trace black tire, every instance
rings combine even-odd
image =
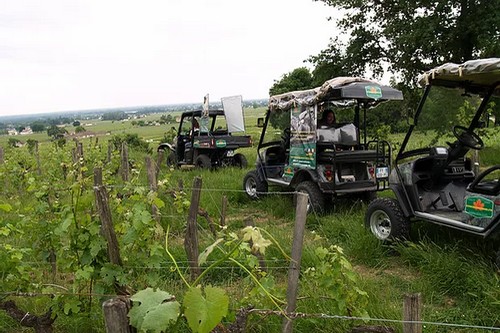
[[[360,199],[365,202],[368,203],[369,203],[377,199],[377,192],[375,191],[366,191],[368,192],[364,192],[360,195]]]
[[[248,164],[246,157],[242,154],[239,153],[234,155],[233,160],[234,165],[242,169],[247,168]]]
[[[248,196],[253,199],[257,199],[261,197],[268,192],[268,186],[267,182],[260,180],[256,170],[254,170],[247,173],[244,178],[243,183],[243,188]]]
[[[295,192],[300,192],[308,194],[309,198],[307,208],[307,213],[314,213],[320,215],[325,212],[325,196],[320,190],[318,186],[315,182],[311,181],[304,181],[296,185]],[[297,197],[298,196],[294,195],[294,207],[297,203]]]
[[[177,167],[177,156],[175,152],[170,152],[170,153],[167,157],[166,161],[166,165],[169,167]]]
[[[196,166],[203,169],[211,169],[212,167],[212,165],[210,157],[206,155],[202,154],[196,158],[195,163]]]
[[[378,198],[371,202],[368,207],[365,218],[365,226],[379,239],[383,241],[390,241],[398,239],[406,239],[409,237],[410,229],[410,222],[404,215],[399,203],[394,198]]]

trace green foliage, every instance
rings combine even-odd
[[[281,79],[273,84],[269,91],[270,96],[298,90],[303,90],[307,89],[314,88],[312,76],[309,70],[305,67],[295,68],[292,72],[283,75]]]
[[[223,289],[210,286],[206,286],[204,289],[204,296],[200,287],[192,287],[185,293],[183,304],[185,308],[184,313],[191,328],[193,332],[204,333],[208,333],[221,321],[223,317],[227,315],[229,303],[229,300]]]
[[[162,142],[169,143],[173,142],[174,138],[177,136],[177,132],[175,128],[176,127],[171,127],[168,131],[164,133],[164,138],[163,136]]]
[[[87,130],[82,126],[77,126],[75,129],[75,133],[79,133],[84,132]]]
[[[105,120],[113,120],[111,121],[127,119],[128,118],[125,112],[121,111],[118,111],[114,112],[107,112],[102,115],[102,119]]]
[[[36,140],[32,139],[28,139],[26,142],[28,149],[31,152],[29,153],[33,153],[35,149],[36,145],[39,142]]]
[[[33,132],[37,133],[40,132],[44,132],[46,129],[46,124],[45,122],[37,121],[32,123],[31,122],[30,126]]]
[[[173,296],[166,292],[160,290],[154,291],[150,287],[131,296],[134,305],[128,314],[131,324],[138,329],[144,331],[161,332],[173,322],[175,322],[180,313],[180,306],[179,302],[175,301]]]
[[[53,139],[54,140],[56,140],[62,138],[67,132],[63,127],[59,127],[55,125],[51,125],[47,130],[47,135]]]
[[[294,215],[291,196],[287,194],[271,194],[258,201],[248,201],[241,191],[241,181],[248,170],[232,169],[228,172],[160,170],[158,192],[150,191],[146,179],[143,152],[130,149],[137,166],[130,181],[124,184],[116,173],[119,157],[114,151],[110,164],[106,164],[106,140],[100,140],[100,144],[83,140],[85,155],[83,160],[72,163],[72,144],[59,148],[40,140],[40,155],[42,175],[38,175],[36,157],[25,147],[4,149],[4,162],[0,167],[0,271],[2,292],[22,291],[57,295],[53,297],[19,298],[13,299],[32,313],[42,313],[51,308],[57,317],[54,331],[103,331],[101,295],[114,294],[116,284],[139,290],[149,288],[151,292],[176,295],[177,299],[150,296],[158,301],[133,320],[141,321],[141,330],[183,332],[190,330],[183,308],[186,292],[193,288],[200,288],[193,307],[210,306],[206,287],[223,289],[230,303],[223,324],[234,319],[234,309],[250,306],[280,311],[283,305],[288,259],[281,247],[288,249],[291,239]],[[332,309],[339,307],[362,315],[363,304],[369,299],[369,306],[363,307],[372,318],[400,318],[402,296],[409,292],[422,292],[425,304],[423,320],[491,326],[499,321],[499,280],[480,244],[482,240],[467,243],[435,233],[432,241],[424,241],[414,246],[389,247],[380,243],[363,226],[365,203],[346,197],[337,200],[331,214],[322,217],[310,216],[306,227],[302,265],[315,270],[316,277],[302,273],[298,308],[301,312],[334,314]],[[183,244],[186,214],[192,178],[201,174],[206,191],[202,191],[201,205],[213,220],[217,222],[222,195],[229,200],[226,224],[213,238],[205,219],[199,219],[200,248],[204,249],[199,258],[203,276],[193,282],[185,283],[185,254]],[[101,166],[124,266],[111,265],[107,260],[106,243],[100,233],[100,222],[95,207],[92,167]],[[294,329],[298,331],[347,332],[345,321],[319,318],[295,319]],[[487,148],[481,152],[481,167],[497,163],[499,135],[495,128],[489,128]],[[248,319],[252,331],[275,331],[281,322],[281,317],[252,314]],[[335,251],[329,248],[333,244],[340,245],[352,266],[350,270],[333,259]],[[0,310],[0,331],[10,333],[22,330]],[[169,251],[175,260],[170,259],[163,245],[166,228],[171,230]],[[413,231],[427,236],[434,233],[434,226],[427,225]],[[345,280],[350,289],[337,294],[336,279]],[[261,228],[243,228],[245,217],[252,217]],[[152,203],[160,208],[160,221],[156,221],[151,213]],[[150,295],[146,293],[143,300],[133,300],[133,309],[148,302]],[[263,271],[256,253],[271,265]],[[255,160],[255,147],[243,151]],[[389,135],[391,143],[401,142],[401,136]],[[354,284],[348,277],[347,271],[357,272]],[[430,130],[421,140],[427,140],[436,133]],[[183,180],[185,190],[179,191],[177,181]],[[324,248],[320,257],[315,251],[318,246]],[[356,291],[354,286],[367,293],[369,298]],[[441,332],[440,328],[426,328],[431,332]],[[167,304],[174,308],[164,310]],[[318,274],[325,270],[324,278]]]
[[[316,248],[315,252],[317,259],[315,266],[307,268],[304,275],[307,279],[309,286],[312,287],[312,297],[318,298],[327,297],[332,301],[330,305],[332,313],[343,315],[368,317],[367,309],[368,301],[368,296],[366,292],[360,289],[359,278],[342,250],[339,246],[332,245],[328,248],[320,247]]]
[[[406,85],[412,86],[414,77],[424,70],[439,64],[450,61],[459,63],[474,58],[498,56],[500,52],[500,42],[497,37],[500,26],[500,18],[496,14],[499,1],[479,0],[464,2],[459,0],[419,1],[408,2],[403,0],[395,0],[391,2],[347,0],[320,0],[344,12],[343,17],[337,20],[337,25],[348,39],[344,44],[338,41],[347,39],[336,37],[318,59],[313,59],[315,63],[324,68],[326,63],[336,64],[337,68],[346,69],[349,74],[364,73],[368,69],[376,75],[382,75],[384,62],[389,65],[389,70],[401,73]],[[330,53],[333,61],[325,61]]]
[[[18,147],[16,146],[22,142],[18,139],[14,138],[9,138],[8,143],[9,146],[12,147]]]
[[[135,133],[134,134],[130,133],[125,133],[127,134],[118,135],[114,135],[111,140],[116,150],[117,149],[121,149],[122,143],[126,143],[128,147],[139,150],[140,151],[147,152],[151,153],[151,148],[149,147],[149,143],[139,137],[139,135]]]

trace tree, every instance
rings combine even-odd
[[[293,91],[310,89],[314,87],[313,82],[313,78],[311,72],[305,67],[295,68],[292,72],[283,75],[279,81],[275,81],[269,92],[271,96]],[[285,112],[281,113],[274,113],[271,115],[270,122],[273,127],[280,129],[284,129],[290,126],[290,116],[289,112]]]
[[[80,126],[81,124],[81,122],[77,120],[76,119],[73,123],[73,126],[76,127]]]
[[[292,72],[283,75],[279,81],[275,81],[269,92],[271,96],[288,92],[292,91],[309,89],[314,87],[312,75],[310,71],[305,67],[295,68]]]
[[[47,130],[47,135],[53,139],[58,139],[62,138],[67,131],[63,128],[61,128],[55,125],[51,125]]]
[[[478,57],[491,57],[500,55],[500,16],[498,12],[500,0],[438,0],[434,1],[420,0],[413,1],[401,0],[317,0],[344,11],[345,15],[337,22],[341,32],[351,38],[344,45],[339,38],[334,39],[320,55],[309,60],[319,67],[327,68],[327,64],[334,65],[351,73],[365,72],[368,68],[376,77],[382,75],[385,63],[389,70],[401,75],[401,80],[408,85],[412,85],[416,76],[425,70],[446,62],[454,62],[458,63]],[[336,62],[327,62],[329,54]]]
[[[45,123],[38,121],[34,122],[30,125],[30,126],[33,132],[42,132],[46,130],[46,126]]]
[[[75,133],[79,133],[84,132],[87,130],[82,126],[77,126],[75,129]]]

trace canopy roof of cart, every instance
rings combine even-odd
[[[495,94],[500,95],[500,58],[487,58],[467,61],[461,64],[447,63],[434,68],[419,76],[418,81],[421,86],[432,85],[438,85],[452,87],[463,87],[476,92],[486,91],[492,87],[496,87]]]
[[[322,86],[307,90],[295,91],[273,96],[269,98],[269,111],[285,111],[297,106],[309,106],[326,102],[349,101],[355,100],[364,102],[372,106],[381,102],[389,100],[403,100],[403,96],[402,92],[389,86],[383,85],[375,81],[357,77],[337,77],[325,82]]]

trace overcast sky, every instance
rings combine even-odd
[[[46,0],[0,0],[0,115],[24,114],[112,107],[201,102],[207,93],[213,101],[225,96],[242,95],[244,99],[267,98],[269,89],[281,76],[300,66],[309,66],[304,60],[326,48],[330,39],[334,34],[334,23],[326,19],[334,14],[334,10],[320,2],[309,0]]]

